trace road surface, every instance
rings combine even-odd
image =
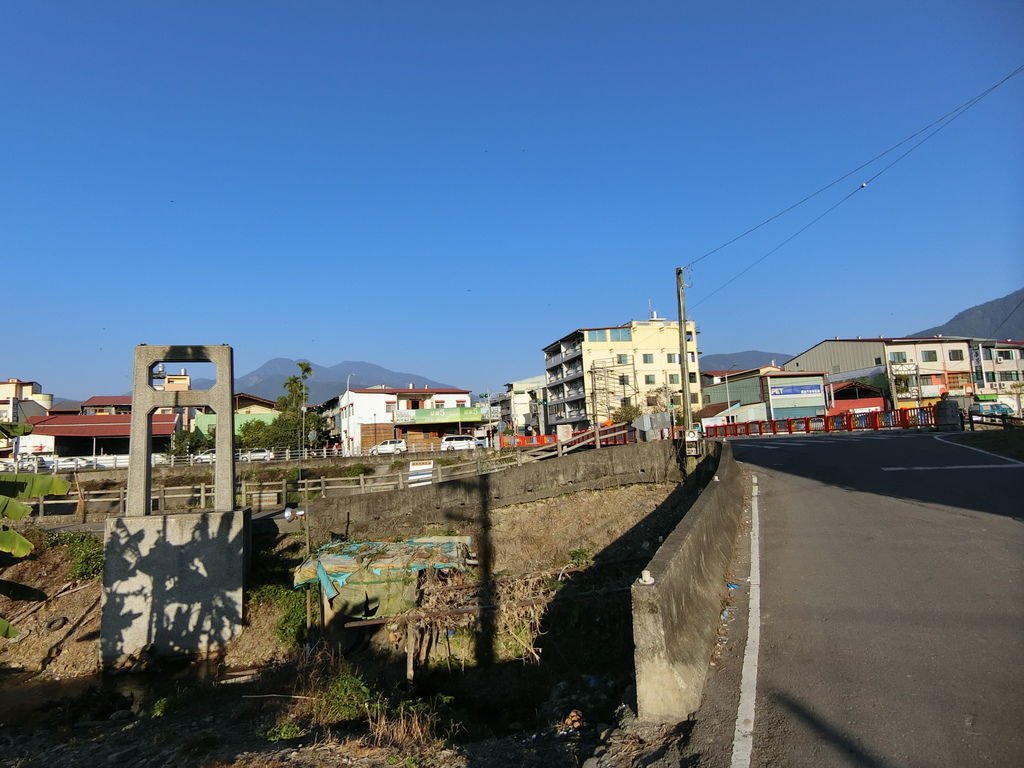
[[[757,586],[740,585],[728,650],[712,671],[689,754],[689,765],[814,766],[1024,766],[1024,464],[955,444],[955,436],[900,434],[815,436],[736,440],[732,445],[751,486],[756,475],[760,558],[759,612],[748,616],[757,630],[756,678],[744,654],[750,593]],[[742,687],[751,692],[753,723],[748,762],[731,756],[750,722],[735,725]],[[731,710],[729,727],[713,722]],[[740,558],[738,577],[745,574],[749,558]]]

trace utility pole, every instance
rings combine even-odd
[[[692,429],[692,413],[690,405],[688,357],[686,339],[685,287],[682,267],[676,267],[676,275],[679,323],[679,337],[680,361],[682,381],[681,396],[684,428],[688,430]]]

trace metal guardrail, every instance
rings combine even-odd
[[[847,413],[828,416],[817,416],[749,422],[711,426],[706,429],[706,437],[736,437],[790,434],[803,434],[906,429],[935,426],[935,411],[931,406],[893,411],[879,411],[864,413]]]

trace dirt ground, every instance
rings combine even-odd
[[[17,642],[0,640],[0,680],[5,690],[18,690],[20,704],[0,711],[0,765],[52,767],[117,763],[134,766],[191,765],[211,766],[330,765],[374,766],[397,765],[449,768],[500,766],[656,765],[675,733],[638,724],[628,706],[621,705],[601,723],[573,716],[568,705],[551,708],[552,716],[538,727],[490,738],[444,744],[417,755],[371,745],[364,732],[309,730],[289,741],[269,741],[265,734],[296,702],[295,658],[274,635],[273,628],[282,611],[270,604],[250,605],[247,626],[229,650],[218,673],[206,680],[165,668],[143,680],[131,675],[102,683],[97,676],[100,583],[70,581],[59,547],[9,567],[0,578],[23,584],[49,597],[45,602],[26,602],[0,597],[0,614],[16,619],[30,609],[32,613],[15,622],[25,633]],[[640,557],[654,554],[661,540],[637,524],[651,516],[677,486],[643,484],[602,491],[586,491],[554,499],[493,510],[491,530],[496,574],[518,574],[559,567],[598,556],[613,541],[629,539]],[[154,718],[154,701],[160,696],[185,702],[180,709]],[[587,710],[585,691],[575,693],[581,710]]]

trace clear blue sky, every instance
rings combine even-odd
[[[996,82],[1024,62],[1024,5],[1008,1],[705,3],[657,2],[20,2],[0,1],[0,248],[10,306],[0,376],[35,380],[60,397],[127,392],[132,349],[138,343],[230,343],[239,375],[274,357],[307,358],[324,365],[360,359],[480,391],[542,371],[541,347],[578,327],[621,323],[655,311],[676,318],[674,270],[863,162]],[[713,297],[709,294],[846,194],[874,167],[694,268],[688,295],[705,354],[757,349],[796,353],[826,337],[910,333],[1024,285],[1024,80],[1010,81],[807,232]]]

